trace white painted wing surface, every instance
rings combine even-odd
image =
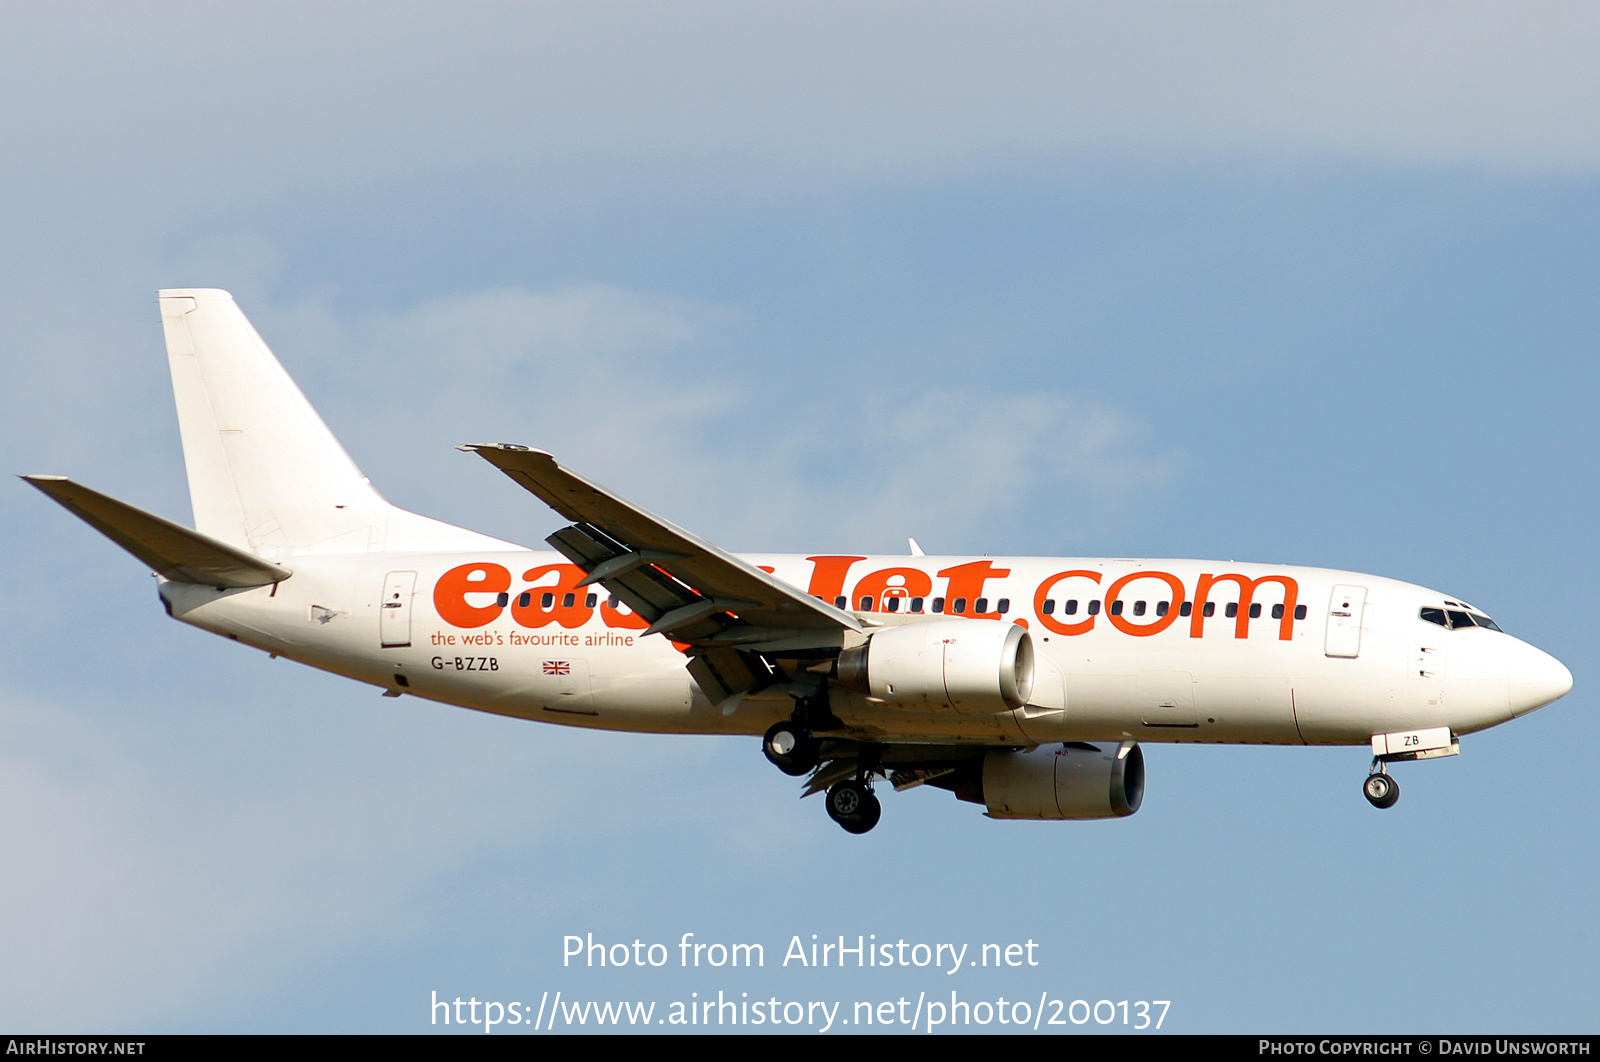
[[[844,632],[862,629],[854,616],[814,597],[560,466],[549,453],[507,444],[459,447],[479,454],[574,524],[548,537],[547,541],[576,565],[650,623],[644,634],[664,633],[690,647],[688,670],[715,705],[780,679],[779,673],[761,654],[785,651],[840,647]]]

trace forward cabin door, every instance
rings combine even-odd
[[[1330,657],[1355,658],[1359,656],[1363,618],[1367,588],[1358,586],[1341,585],[1334,587],[1330,600],[1326,631],[1325,654]]]
[[[380,641],[383,648],[409,647],[411,643],[411,609],[417,573],[413,571],[390,572],[386,577],[380,611]]]

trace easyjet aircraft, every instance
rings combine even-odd
[[[735,556],[605,490],[538,450],[511,444],[467,446],[567,521],[539,552],[398,509],[376,494],[225,291],[183,288],[159,293],[196,529],[190,530],[57,476],[24,477],[150,567],[169,616],[257,648],[380,687],[387,696],[410,695],[512,717],[585,727],[663,733],[761,735],[766,758],[825,797],[827,813],[851,833],[870,831],[881,813],[873,782],[885,777],[896,790],[932,784],[1005,819],[1081,819],[1132,815],[1145,790],[1141,742],[1372,746],[1365,796],[1382,809],[1399,797],[1388,763],[1457,754],[1459,736],[1502,723],[1564,696],[1572,676],[1558,660],[1502,631],[1485,613],[1455,597],[1386,578],[1324,569],[1209,561],[924,556],[912,541],[909,555]]]

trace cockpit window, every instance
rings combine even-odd
[[[1462,629],[1477,626],[1503,633],[1502,629],[1491,619],[1485,615],[1454,609],[1444,609],[1432,607],[1422,607],[1419,612],[1419,616],[1422,620],[1452,629]]]
[[[1417,614],[1428,622],[1453,630],[1460,630],[1466,627],[1487,627],[1491,630],[1499,630],[1499,625],[1487,616],[1479,613],[1465,613],[1452,608],[1425,608]],[[1445,605],[1454,605],[1454,601],[1445,601]]]

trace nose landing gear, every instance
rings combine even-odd
[[[1375,759],[1373,767],[1374,773],[1370,774],[1363,786],[1363,792],[1366,798],[1375,808],[1384,809],[1391,807],[1398,801],[1400,794],[1398,784],[1385,772],[1383,762]]]
[[[1389,763],[1437,758],[1459,754],[1459,741],[1447,726],[1372,735],[1371,741],[1373,758],[1368,777],[1363,785],[1363,794],[1374,807],[1384,809],[1392,807],[1399,799],[1399,786],[1385,771]]]

